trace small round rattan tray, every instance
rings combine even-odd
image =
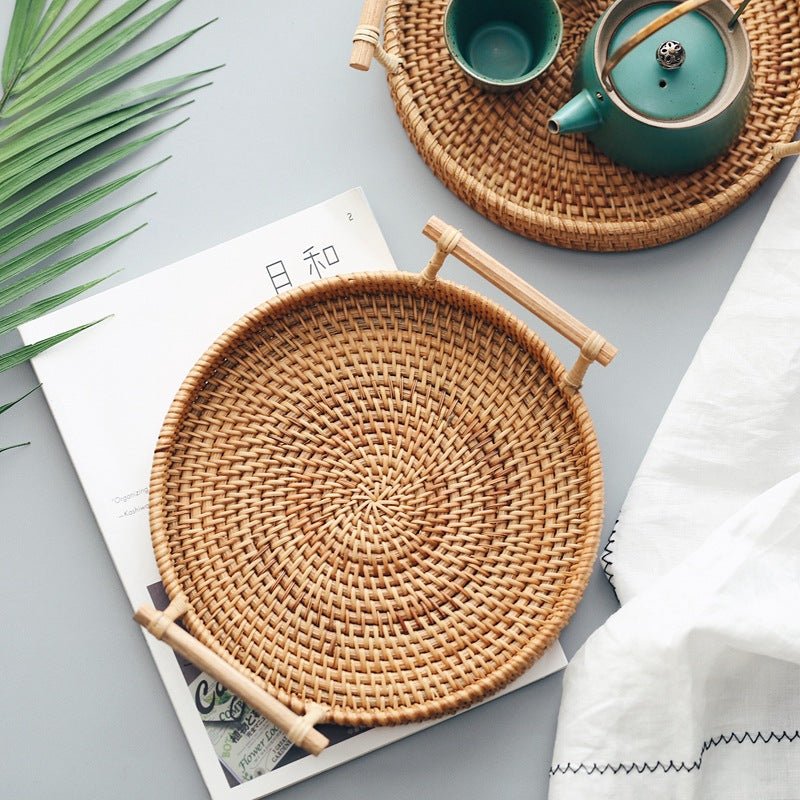
[[[572,96],[571,79],[578,49],[608,4],[607,0],[560,0],[565,29],[562,46],[554,64],[527,89],[503,95],[485,93],[470,82],[449,56],[443,38],[443,16],[448,0],[390,0],[385,14],[385,47],[390,59],[402,58],[402,66],[389,76],[390,90],[404,127],[423,159],[448,188],[482,215],[512,231],[555,246],[590,251],[627,251],[664,244],[695,233],[723,217],[748,198],[777,164],[772,145],[791,141],[800,123],[800,2],[780,0],[752,0],[744,16],[752,48],[754,84],[751,111],[743,133],[728,153],[702,170],[676,177],[650,177],[613,164],[582,136],[557,136],[547,132],[547,119]],[[381,0],[367,0],[363,19],[373,18]],[[355,45],[370,54],[370,44],[361,40]]]
[[[590,418],[577,389],[590,362],[609,363],[615,348],[434,217],[425,232],[437,241],[437,253],[423,273],[349,274],[290,291],[247,314],[220,337],[191,370],[169,410],[156,449],[150,487],[152,543],[171,606],[164,614],[140,608],[137,619],[280,725],[309,750],[320,749],[315,721],[360,725],[404,723],[451,712],[483,698],[520,674],[552,643],[573,612],[592,570],[602,518],[601,462]],[[568,373],[550,349],[519,320],[474,292],[435,278],[446,252],[453,252],[582,347],[576,364]],[[182,615],[186,632],[172,621]]]

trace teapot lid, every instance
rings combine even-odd
[[[674,120],[695,115],[708,106],[719,93],[724,83],[728,66],[728,56],[725,42],[715,23],[700,11],[693,11],[679,18],[645,40],[614,68],[612,76],[617,94],[630,106],[645,116],[662,120]],[[611,37],[608,52],[609,56],[646,25],[671,8],[675,3],[659,2],[636,9],[621,22]]]

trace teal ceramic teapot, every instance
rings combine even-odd
[[[742,129],[750,105],[751,53],[747,35],[738,17],[749,0],[744,0],[736,11],[724,0],[689,0],[679,4],[654,0],[615,0],[595,25],[581,49],[573,83],[575,96],[549,119],[548,128],[557,135],[585,132],[594,145],[614,161],[646,173],[660,175],[686,173],[702,167],[721,155],[735,140]]]

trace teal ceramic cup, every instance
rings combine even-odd
[[[563,29],[562,17],[556,0],[451,0],[445,13],[444,26],[445,42],[452,57],[463,71],[481,88],[494,92],[512,91],[528,85],[552,63],[561,45]]]

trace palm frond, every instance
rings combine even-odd
[[[36,391],[40,388],[42,384],[38,384],[20,397],[10,402],[0,405],[0,415],[6,412],[25,399]]]
[[[30,0],[17,0],[11,21],[8,38],[2,64],[2,70],[0,77],[4,88],[11,87],[19,74],[26,29],[31,4]]]
[[[208,69],[186,74],[149,84],[143,87],[123,90],[110,96],[103,96],[93,102],[77,106],[75,110],[58,116],[53,116],[51,109],[59,104],[55,101],[38,106],[27,113],[0,127],[0,147],[5,148],[7,141],[18,140],[22,133],[39,131],[45,129],[52,131],[50,135],[55,136],[63,130],[67,130],[71,128],[138,102],[142,99],[157,96],[195,77],[215,70],[220,67],[213,67]],[[193,88],[198,89],[210,85],[206,83]],[[49,117],[54,118],[48,123],[40,124]]]
[[[21,49],[22,52],[28,52],[41,22],[42,14],[48,0],[32,0],[28,5],[28,11],[26,23],[22,38]]]
[[[53,52],[46,58],[37,61],[36,65],[29,68],[25,75],[16,85],[15,92],[22,93],[55,69],[71,59],[84,48],[93,43],[115,27],[117,23],[131,15],[150,0],[129,0],[120,7],[93,25],[62,48]],[[75,58],[70,65],[70,71],[78,74],[86,68],[87,54],[81,54],[81,59]],[[95,61],[98,61],[115,51],[113,39],[106,43],[106,51],[98,53],[95,47]]]
[[[197,34],[208,22],[138,52],[122,54],[160,23],[183,0],[162,0],[148,9],[148,0],[16,0],[0,69],[0,336],[19,325],[45,314],[98,285],[104,278],[90,279],[19,307],[19,301],[140,230],[141,224],[76,253],[68,253],[80,239],[111,223],[120,215],[151,197],[153,193],[88,219],[74,219],[170,157],[98,185],[92,185],[101,174],[184,123],[185,119],[152,132],[145,130],[158,119],[194,102],[189,96],[210,84],[207,80],[198,85],[195,79],[219,67],[203,69],[136,86],[115,86]],[[100,321],[96,321],[0,354],[0,374]],[[25,397],[0,406],[3,413]]]
[[[66,171],[57,173],[42,182],[34,189],[5,206],[0,214],[0,229],[15,222],[91,177],[117,163],[124,158],[136,152],[152,141],[173,129],[172,127],[140,138],[87,161],[80,162],[77,166]]]
[[[4,372],[25,362],[55,345],[60,343],[85,330],[104,321],[106,317],[105,318],[81,325],[31,344],[20,347],[0,355],[0,373]]]
[[[45,118],[60,110],[73,104],[114,83],[173,49],[214,21],[213,20],[187,32],[174,37],[139,54],[89,76],[76,84],[72,84],[65,88],[60,80],[61,73],[43,85],[35,85],[25,93],[16,96],[12,93],[8,96],[16,98],[5,103],[0,118],[10,117],[40,102],[55,92],[65,89],[42,106]]]
[[[66,6],[69,0],[54,0],[49,5],[39,25],[31,42],[30,49],[32,53],[36,52],[45,36],[48,34]],[[35,61],[32,57],[31,64]]]
[[[30,441],[26,442],[23,442],[8,446],[0,447],[0,454],[1,454],[7,451],[26,446],[30,445]]]
[[[0,405],[0,415],[8,411],[22,401],[39,389],[41,388],[42,384],[40,383],[18,398],[10,402]],[[30,444],[30,442],[22,442],[12,445],[0,447],[0,453]]]
[[[26,222],[14,226],[0,234],[0,256],[6,255],[45,231],[69,219],[85,209],[93,205],[152,169],[168,160],[169,156],[153,164],[83,193],[44,212]],[[148,198],[156,193],[152,193]]]
[[[16,301],[93,257],[132,235],[146,225],[145,223],[140,226],[80,253],[73,255],[43,269],[38,270],[0,290],[0,308]]]
[[[152,194],[56,235],[0,264],[0,283],[5,281],[39,264],[74,243],[87,234],[118,216],[125,211],[138,205],[153,196]]]
[[[102,144],[145,123],[173,110],[173,108],[166,108],[132,116],[123,112],[123,119],[107,129],[102,129],[96,133],[96,125],[89,125],[82,129],[80,141],[50,153],[51,145],[47,143],[31,151],[22,153],[5,166],[4,177],[0,182],[0,204],[42,178],[54,173],[61,167]],[[65,141],[72,141],[71,137],[64,137]]]
[[[0,165],[7,164],[3,169],[3,174],[5,178],[12,170],[21,171],[20,167],[25,168],[26,164],[34,164],[38,161],[84,139],[93,133],[111,128],[115,123],[123,121],[156,107],[163,106],[170,101],[184,97],[210,84],[206,83],[201,85],[167,93],[133,104],[127,104],[118,110],[109,108],[104,114],[97,114],[92,108],[90,114],[70,115],[71,119],[57,117],[49,123],[42,124],[15,138],[0,148]],[[26,156],[24,160],[16,158],[17,165],[6,163],[22,154]]]
[[[48,39],[38,48],[38,52],[34,52],[29,64],[34,65],[58,46],[87,17],[102,0],[80,0]],[[67,2],[61,2],[62,9],[58,9],[59,15]],[[51,7],[58,4],[51,2]]]
[[[27,322],[46,314],[102,282],[112,275],[108,275],[90,281],[43,299],[15,312],[0,316],[0,335],[5,333]]]

